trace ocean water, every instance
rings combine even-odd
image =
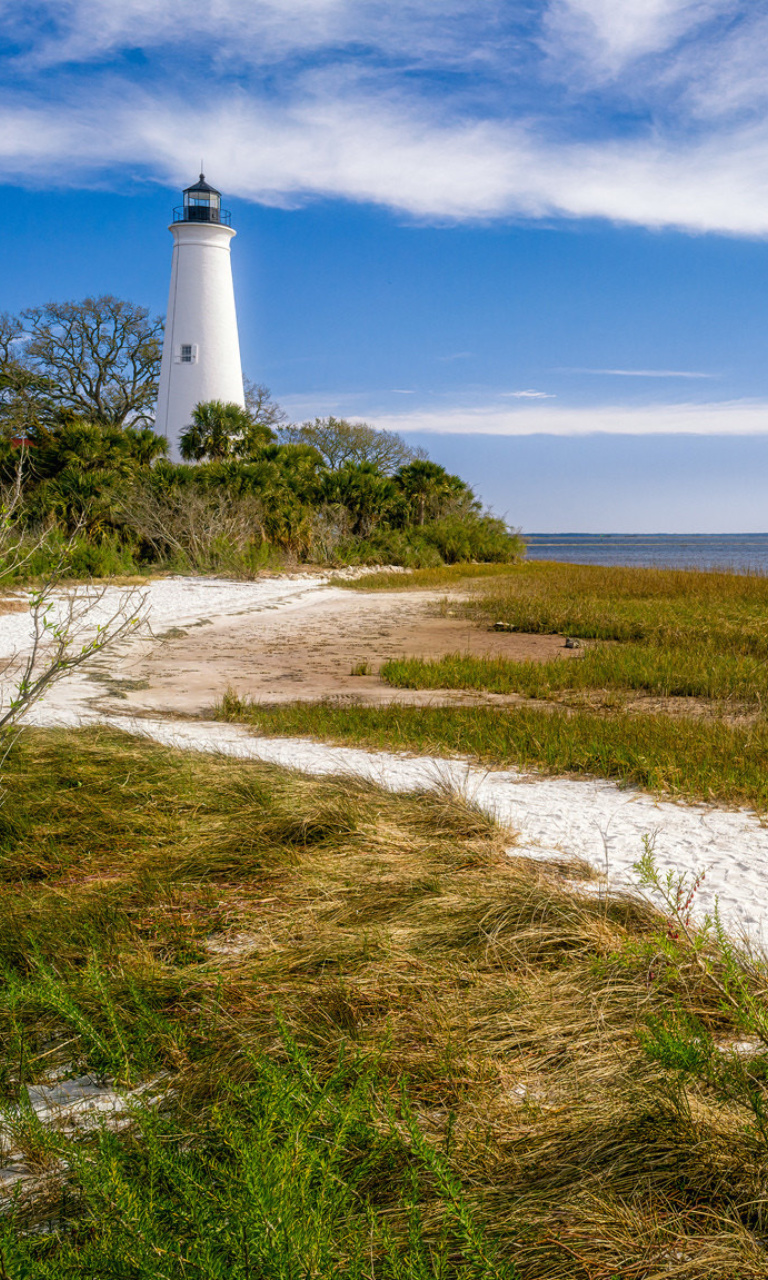
[[[525,533],[528,558],[534,560],[551,560],[600,565],[644,566],[708,569],[721,569],[745,573],[768,573],[768,534],[679,535],[669,534],[611,534]]]

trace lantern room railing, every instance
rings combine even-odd
[[[229,226],[231,222],[231,212],[207,205],[201,204],[197,205],[185,205],[174,208],[173,215],[173,222],[179,222],[186,221],[217,223]]]

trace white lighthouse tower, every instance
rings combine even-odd
[[[167,437],[173,451],[180,435],[190,423],[192,411],[199,402],[215,400],[245,404],[229,245],[235,232],[230,226],[230,212],[221,209],[221,194],[209,185],[201,172],[199,182],[183,191],[183,206],[174,210],[174,219],[169,228],[174,240],[170,289],[162,356],[155,430]]]

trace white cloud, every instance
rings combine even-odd
[[[605,406],[578,408],[532,405],[513,409],[495,404],[440,410],[427,409],[394,414],[366,415],[378,428],[411,433],[482,434],[500,436],[523,436],[541,434],[568,436],[601,433],[624,435],[651,435],[672,434],[734,436],[768,435],[768,403],[743,400],[697,404],[660,404],[641,407]]]
[[[241,91],[199,105],[182,96],[142,94],[113,81],[93,82],[88,97],[45,106],[0,105],[0,162],[8,179],[76,184],[99,179],[107,168],[150,173],[163,184],[184,185],[204,154],[211,178],[230,195],[286,206],[320,195],[382,204],[425,219],[466,219],[511,216],[601,217],[623,222],[762,235],[768,233],[768,122],[760,122],[699,143],[651,141],[552,142],[536,134],[532,125],[485,121],[445,124],[421,105],[393,97],[308,98],[290,105],[258,100]]]
[[[27,51],[11,60],[0,99],[0,162],[8,181],[74,184],[123,182],[127,171],[165,184],[184,185],[204,154],[210,175],[229,195],[287,206],[318,197],[377,203],[425,220],[604,218],[622,223],[749,235],[768,234],[768,121],[762,109],[768,36],[768,0],[757,0],[748,13],[738,0],[557,0],[532,9],[527,0],[349,0],[214,0],[192,8],[184,0],[73,0],[25,5],[0,0],[7,38]],[[629,100],[638,119],[611,132],[612,111],[625,111]],[[119,62],[121,55],[139,50],[148,61],[139,74]],[[432,82],[423,74],[447,67],[465,74]],[[594,80],[608,96],[600,101],[581,92]],[[551,53],[545,86],[537,40]],[[114,56],[121,71],[90,65]]]
[[[747,11],[742,10],[738,22],[718,34],[718,40],[698,41],[681,51],[664,73],[664,80],[679,93],[683,111],[700,120],[717,121],[729,116],[745,115],[752,116],[762,111],[768,97],[768,80],[766,76],[766,60],[768,56],[768,13],[762,0]]]
[[[508,398],[527,399],[548,399],[557,398],[551,393],[547,393],[542,391],[530,389],[531,390],[521,390],[510,392],[501,393],[502,397]]]
[[[737,0],[553,0],[545,21],[548,51],[557,58],[576,53],[596,76],[617,74],[627,64],[643,56],[666,51],[685,35],[706,23],[715,15],[736,8]]]
[[[705,372],[672,370],[626,369],[594,368],[577,368],[564,368],[560,372],[593,375],[601,375],[625,377],[689,379],[710,379],[719,375]]]
[[[51,67],[74,62],[93,63],[126,49],[152,50],[170,46],[180,49],[203,45],[218,63],[269,64],[274,71],[275,59],[313,50],[369,47],[383,53],[407,55],[409,61],[466,61],[469,52],[463,23],[469,22],[476,40],[481,41],[491,29],[498,39],[497,5],[486,0],[478,5],[471,0],[441,0],[439,15],[430,0],[209,0],[207,4],[191,5],[185,0],[88,0],[20,5],[14,0],[5,0],[0,6],[6,36],[12,34],[26,51],[21,55],[30,65]]]

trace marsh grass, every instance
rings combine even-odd
[[[607,1280],[610,1276],[766,1277],[765,1136],[759,1107],[766,1087],[763,968],[719,947],[718,936],[676,937],[666,916],[636,897],[579,894],[583,865],[533,863],[507,855],[514,838],[464,800],[445,792],[396,796],[348,779],[310,779],[261,765],[183,754],[104,731],[30,733],[13,751],[3,814],[3,893],[0,899],[0,1079],[5,1147],[22,1151],[29,1181],[0,1219],[0,1273],[12,1280],[80,1277],[397,1280]],[[66,1070],[115,1082],[136,1099],[120,1127],[78,1131],[36,1124],[24,1102],[27,1086]],[[714,1051],[695,1053],[695,1038],[716,1047],[748,1034],[759,1046],[742,1071],[714,1070]],[[163,1091],[150,1106],[138,1086],[160,1080]],[[723,983],[739,994],[735,1004],[722,1001]]]
[[[361,706],[326,703],[277,705],[253,704],[230,693],[218,707],[219,718],[255,725],[261,735],[310,737],[377,750],[402,750],[442,757],[467,757],[493,767],[514,766],[546,773],[599,776],[659,794],[755,808],[759,812],[768,812],[768,723],[762,719],[744,728],[718,720],[634,713],[486,706]]]
[[[395,687],[422,689],[477,689],[502,694],[516,693],[540,699],[568,693],[609,691],[640,692],[659,697],[691,697],[758,709],[768,705],[768,664],[760,658],[719,653],[709,645],[695,644],[671,647],[625,643],[587,647],[577,659],[563,660],[559,658],[544,662],[516,661],[501,657],[481,657],[461,652],[430,660],[407,658],[388,660],[380,669],[381,678]]]
[[[381,572],[344,585],[351,590],[407,590],[457,585],[472,587],[470,604],[480,617],[503,622],[517,630],[535,633],[559,633],[602,640],[672,642],[696,636],[705,641],[715,638],[733,652],[768,654],[768,576],[711,571],[583,565],[532,560],[518,565],[459,565],[413,571],[406,575]]]
[[[572,700],[573,695],[593,694],[592,702],[604,691],[660,697],[694,698],[712,703],[712,713],[761,712],[768,698],[768,578],[720,572],[622,568],[535,562],[516,566],[482,566],[417,572],[399,585],[454,588],[464,594],[463,611],[479,625],[501,624],[504,630],[531,633],[560,634],[591,641],[576,662],[526,662],[457,654],[425,662],[409,654],[384,666],[381,677],[398,687],[475,689],[534,697]],[[377,575],[354,585],[360,589],[398,587],[398,575]]]
[[[536,561],[511,570],[490,589],[477,591],[474,605],[481,615],[504,622],[519,631],[564,634],[585,638],[664,645],[702,643],[719,652],[763,657],[768,655],[768,577],[729,573],[573,565]]]

